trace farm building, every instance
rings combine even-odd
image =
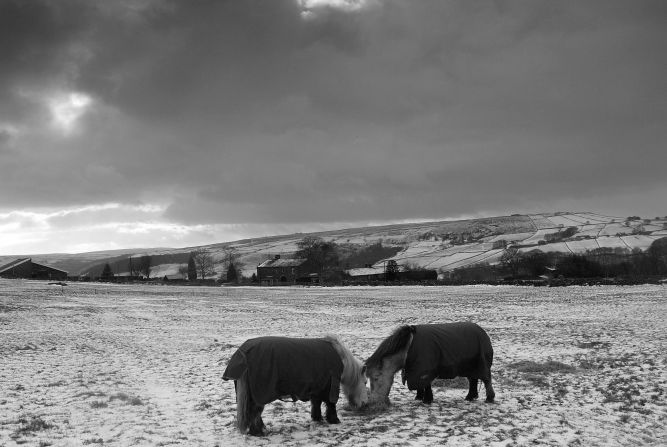
[[[346,270],[346,272],[352,281],[383,281],[392,280],[391,274],[389,278],[386,269],[385,271],[385,266],[374,266],[368,265],[363,268],[355,268]],[[437,280],[438,276],[436,270],[420,269],[414,270],[406,269],[402,266],[398,266],[398,270],[393,275],[393,280],[406,281],[418,281]]]
[[[383,267],[375,268],[371,266],[367,266],[362,268],[355,268],[346,270],[346,272],[353,280],[362,281],[376,281],[385,280],[386,276],[385,271]]]
[[[58,269],[33,262],[31,258],[19,258],[1,267],[0,268],[0,277],[9,278],[41,279],[50,280],[66,280],[68,276],[68,272]]]
[[[281,259],[280,255],[276,255],[275,258],[263,262],[257,266],[257,276],[258,280],[261,285],[286,285],[291,284],[317,282],[317,274],[311,272],[308,266],[309,264],[307,260],[302,258],[286,259]]]

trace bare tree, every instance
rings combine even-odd
[[[319,237],[313,236],[305,236],[302,240],[297,243],[297,249],[296,256],[300,258],[306,258],[312,269],[318,272],[321,280],[325,280],[329,277],[332,277],[339,268],[340,263],[338,253],[338,246],[333,242],[328,242]]]
[[[509,269],[511,273],[515,276],[518,274],[520,265],[521,259],[519,251],[516,247],[509,247],[502,254],[500,259],[500,263],[505,267]]]
[[[138,260],[138,268],[139,272],[145,276],[148,280],[150,278],[151,270],[151,257],[148,255],[143,255],[145,256],[141,256]]]
[[[214,266],[214,260],[212,254],[208,250],[204,249],[198,249],[192,252],[193,258],[200,278],[204,280],[207,276],[211,276],[215,275]]]
[[[134,259],[130,256],[128,259],[128,269],[130,277],[138,277],[140,274],[139,264],[138,260]]]

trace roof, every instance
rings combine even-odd
[[[2,273],[6,271],[16,267],[26,262],[32,261],[31,260],[31,258],[19,258],[1,267],[0,268],[0,273]]]
[[[358,276],[362,276],[381,275],[385,273],[383,268],[374,268],[356,268],[350,269],[346,271],[349,275],[353,277]]]
[[[67,274],[68,272],[60,269],[42,264],[32,262],[31,258],[19,258],[1,267],[0,268],[0,273],[3,273],[24,263],[29,262],[33,264],[41,267],[45,267],[49,269],[58,271]]]
[[[308,260],[303,258],[285,259],[280,258],[278,259],[272,259],[265,261],[258,265],[258,269],[260,267],[296,267],[300,266]]]

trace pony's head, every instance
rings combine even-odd
[[[376,406],[385,406],[389,404],[389,394],[394,378],[395,373],[404,367],[407,354],[413,339],[416,328],[412,326],[405,325],[400,327],[393,332],[390,336],[383,340],[374,353],[370,356],[366,362],[366,374],[370,380],[370,404]]]
[[[368,402],[368,391],[366,387],[366,382],[365,367],[362,362],[353,355],[345,345],[336,337],[331,334],[325,337],[332,345],[341,358],[343,365],[343,370],[341,378],[341,387],[348,400],[351,407],[358,409],[366,406]]]

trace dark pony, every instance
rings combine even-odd
[[[491,368],[493,360],[493,351],[490,339],[485,331],[475,323],[461,322],[444,324],[406,325],[398,328],[382,342],[366,362],[366,373],[371,383],[370,403],[376,405],[389,405],[389,393],[396,372],[402,369],[402,383],[407,383],[409,390],[417,390],[416,399],[428,404],[433,401],[431,383],[435,378],[449,379],[460,376],[469,378],[469,390],[465,400],[478,399],[477,380],[482,380],[486,388],[486,402],[494,402],[495,394],[491,382]]]
[[[327,336],[323,338],[305,339],[281,337],[262,337],[246,340],[232,356],[223,375],[224,380],[234,380],[236,392],[237,410],[237,426],[241,433],[260,436],[265,434],[265,426],[261,416],[265,405],[275,400],[285,398],[311,402],[311,418],[315,421],[322,421],[321,405],[324,401],[326,408],[326,421],[333,424],[340,423],[335,409],[341,387],[351,407],[360,408],[366,405],[368,399],[365,372],[362,362],[358,359],[334,336]]]

